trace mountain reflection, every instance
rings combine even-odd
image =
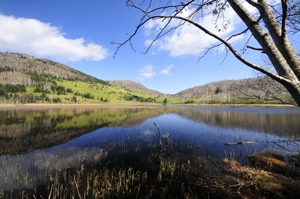
[[[232,111],[233,109],[226,110],[219,108],[203,110],[192,107],[156,106],[141,106],[137,107],[133,106],[132,107],[96,108],[56,108],[34,109],[28,109],[20,110],[16,109],[6,110],[0,110],[0,154],[20,154],[61,144],[80,136],[100,128],[107,127],[131,127],[142,123],[148,119],[153,118],[166,113],[173,113],[197,122],[204,123],[211,126],[229,129],[242,129],[267,133],[279,136],[287,136],[300,137],[300,124],[299,120],[300,112],[289,112],[290,108],[282,114],[282,109],[273,108],[272,114],[268,114],[258,108],[254,108],[247,112]]]
[[[29,152],[33,150],[46,148],[64,143],[79,136],[100,128],[107,126],[131,126],[139,124],[148,118],[162,114],[165,110],[162,108],[98,108],[94,109],[88,108],[76,108],[70,109],[60,108],[46,108],[48,109],[18,110],[0,110],[0,154],[19,154]]]
[[[132,166],[126,163],[130,159],[137,160],[141,157],[154,154],[158,151],[164,151],[165,157],[176,156],[178,160],[183,161],[187,157],[193,159],[207,156],[221,160],[225,155],[234,154],[237,161],[244,162],[247,155],[270,149],[275,150],[285,148],[288,152],[299,151],[299,142],[289,143],[285,140],[292,138],[299,139],[300,124],[298,120],[300,112],[274,108],[267,111],[259,108],[253,108],[249,111],[242,111],[238,109],[209,108],[189,107],[161,106],[131,106],[133,107],[89,108],[58,108],[15,110],[0,110],[0,162],[2,166],[0,170],[0,186],[7,193],[12,190],[43,188],[52,176],[74,171],[81,168],[83,164],[87,164],[85,171],[103,161],[105,167],[112,166],[111,160],[120,159],[126,168]],[[242,144],[229,146],[224,144],[230,142],[242,142],[251,141],[256,144]]]
[[[186,110],[187,109],[182,109],[177,113],[192,120],[202,122],[209,124],[213,126],[217,126],[225,128],[238,128],[262,132],[269,133],[280,136],[295,135],[293,136],[300,137],[300,124],[299,120],[300,116],[300,110],[298,110],[298,113],[289,113],[289,109],[287,109],[287,112],[276,114],[274,113],[270,114],[262,112],[253,113],[253,112],[224,111],[212,110],[204,110],[192,109]],[[281,108],[273,108],[276,113],[276,109],[280,110]],[[251,108],[254,109],[261,109],[259,108]]]

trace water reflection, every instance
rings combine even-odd
[[[0,183],[0,187],[7,191],[12,190],[31,189],[45,185],[50,176],[67,168],[80,168],[82,161],[93,163],[102,159],[112,152],[126,153],[136,150],[146,151],[153,146],[157,146],[160,140],[165,144],[169,141],[173,145],[182,149],[181,153],[185,155],[187,149],[192,153],[201,156],[208,156],[220,159],[233,154],[241,162],[246,161],[245,156],[263,150],[283,150],[288,153],[298,151],[300,134],[299,109],[291,109],[275,108],[269,109],[264,113],[265,109],[261,108],[239,109],[231,109],[224,107],[215,108],[181,107],[169,107],[158,106],[154,107],[130,108],[67,109],[27,110],[0,110],[0,131],[1,153],[0,160],[2,164],[0,171],[0,179],[4,179]],[[224,144],[230,142],[246,142],[251,140],[256,144],[238,144],[229,146]],[[155,127],[154,122],[158,125],[159,129]],[[287,141],[292,139],[296,141]]]
[[[281,108],[251,107],[242,107],[238,108],[234,107],[194,107],[186,111],[186,109],[181,109],[180,115],[182,115],[192,120],[199,121],[209,124],[213,126],[219,126],[225,128],[238,128],[255,131],[259,131],[267,133],[274,134],[281,136],[293,136],[300,137],[300,108]]]
[[[48,108],[49,109],[11,110],[0,110],[0,154],[19,154],[31,151],[37,149],[41,149],[61,144],[84,134],[105,126],[130,126],[138,124],[149,117],[156,116],[164,112],[164,109],[142,108],[114,108],[110,109],[106,108],[100,108],[96,109],[88,108],[70,109]]]

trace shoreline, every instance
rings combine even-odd
[[[177,105],[192,106],[209,106],[213,107],[213,106],[230,107],[291,107],[298,108],[298,107],[293,105],[287,104],[179,104]]]
[[[48,104],[30,103],[28,104],[0,104],[0,109],[35,109],[56,108],[91,108],[95,107],[108,108],[115,108],[119,107],[124,108],[133,108],[131,107],[140,108],[146,106],[154,106],[152,107],[164,106],[161,104],[134,104],[136,103],[129,104],[131,103],[125,104],[121,103],[119,104],[115,103],[107,104]],[[220,106],[227,107],[263,107],[294,108],[300,108],[292,105],[278,104],[188,104],[190,105],[184,104],[167,104],[167,106],[187,106],[194,107],[199,106],[222,107]]]
[[[32,104],[0,104],[0,109],[38,109],[57,108],[91,108],[95,107],[108,108],[113,108],[120,107],[124,108],[128,107],[142,107],[142,105],[134,104],[39,104],[36,103]]]

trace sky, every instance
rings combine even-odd
[[[128,43],[122,47],[114,58],[117,47],[113,42],[123,42],[128,38],[128,34],[133,33],[141,17],[141,12],[126,6],[126,1],[118,0],[103,1],[97,0],[0,0],[0,51],[23,53],[39,58],[44,58],[56,61],[87,74],[103,80],[131,80],[142,84],[148,88],[167,94],[175,94],[186,89],[216,81],[248,78],[255,74],[252,70],[235,59],[232,55],[221,48],[211,51],[199,61],[199,57],[205,53],[204,49],[214,42],[206,35],[189,25],[177,29],[156,42],[147,54],[143,53],[147,45],[163,23],[156,21],[151,21],[144,26],[133,39],[134,51]],[[224,36],[243,28],[233,12],[229,9],[226,16],[230,23],[227,30],[222,32]],[[208,16],[200,21],[215,31],[212,16]],[[244,44],[245,37],[235,38],[234,45],[240,50]],[[246,53],[245,57],[250,56],[253,60],[260,62],[260,53]],[[187,10],[182,15],[188,14],[189,10]]]

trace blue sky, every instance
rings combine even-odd
[[[146,48],[146,43],[155,33],[161,24],[155,22],[147,24],[132,41],[137,51],[132,50],[128,44],[122,47],[115,58],[113,58],[117,45],[112,45],[111,41],[121,42],[127,39],[127,35],[133,32],[140,19],[140,13],[136,10],[127,8],[124,0],[112,0],[108,1],[94,0],[81,1],[73,0],[0,0],[0,52],[15,52],[28,54],[40,58],[45,58],[60,62],[85,73],[103,80],[131,80],[142,84],[148,88],[168,94],[174,94],[185,89],[215,81],[246,78],[254,75],[253,71],[239,62],[229,53],[224,62],[225,51],[212,51],[198,62],[199,57],[208,43],[213,42],[208,38],[189,26],[184,27],[168,35],[153,46],[147,54],[142,53]],[[222,33],[225,35],[242,27],[232,12],[228,11],[228,18],[231,22],[228,32]],[[253,54],[244,54],[255,61],[260,62],[261,58],[259,53]],[[237,38],[234,44],[241,50],[244,38]],[[208,18],[202,21],[213,27],[212,19]]]

